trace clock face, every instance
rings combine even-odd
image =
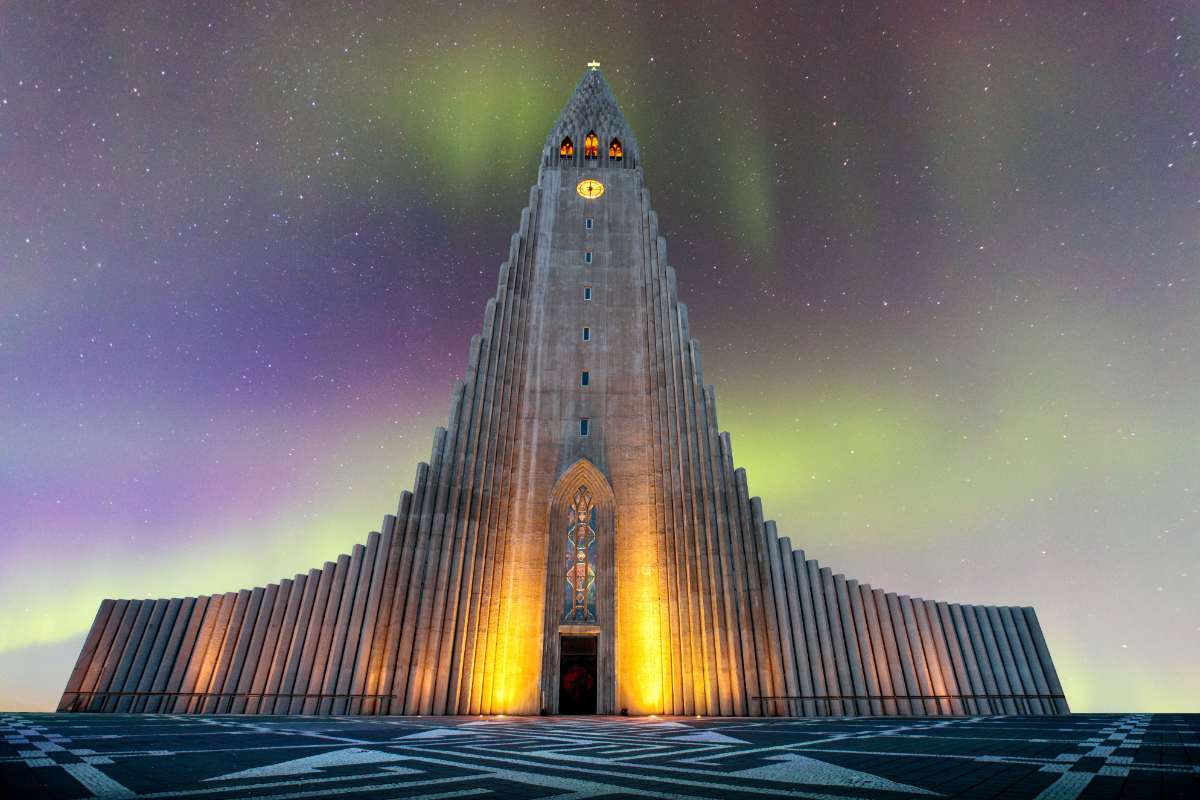
[[[577,185],[577,191],[579,195],[587,199],[594,199],[598,198],[604,193],[605,189],[604,185],[596,179],[583,179]]]

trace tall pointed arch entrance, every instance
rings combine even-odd
[[[590,460],[580,459],[566,469],[559,479],[550,499],[541,687],[542,707],[549,714],[615,714],[615,541],[617,530],[614,495],[608,479]]]

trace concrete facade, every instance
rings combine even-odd
[[[714,390],[703,383],[700,358],[644,181],[638,146],[599,70],[584,75],[544,145],[538,176],[470,351],[467,373],[454,389],[448,425],[435,431],[432,454],[381,529],[325,567],[269,586],[203,598],[103,602],[64,693],[60,711],[340,714],[530,714],[559,712],[563,637],[595,638],[594,701],[598,713],[730,715],[1065,713],[1066,701],[1033,609],[950,605],[888,594],[821,567],[778,535],[733,459],[730,438],[717,427]],[[566,547],[568,527],[578,542],[594,526],[594,551]],[[594,586],[594,600],[568,619],[563,606],[589,595],[584,586]],[[587,496],[586,519],[572,504]]]

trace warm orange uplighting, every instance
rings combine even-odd
[[[594,131],[590,131],[585,137],[584,144],[585,151],[583,156],[587,159],[597,159],[599,156],[599,139],[597,135]]]
[[[610,143],[609,152],[609,158],[618,161],[623,159],[623,149],[620,140],[614,137]]]
[[[570,137],[565,137],[560,144],[560,157],[564,159],[572,158],[574,154],[574,146]]]

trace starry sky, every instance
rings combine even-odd
[[[335,557],[377,527],[428,452],[529,191],[544,138],[589,60],[598,59],[639,139],[646,176],[735,456],[783,534],[834,570],[895,591],[945,600],[1035,605],[1074,710],[1200,710],[1200,18],[1193,3],[958,2],[617,4],[78,2],[57,8],[19,0],[0,6],[0,709],[45,709],[54,705],[100,598],[181,596],[261,585]]]

